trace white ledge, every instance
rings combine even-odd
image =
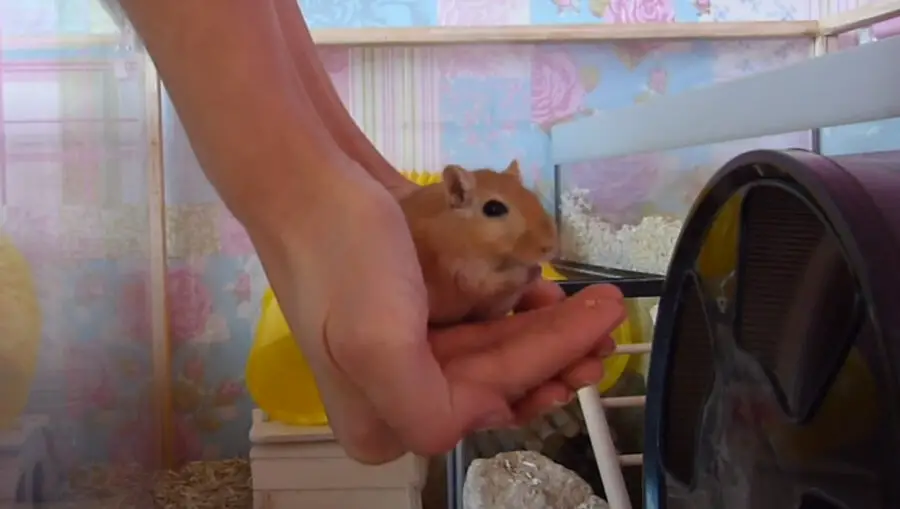
[[[766,136],[892,118],[900,115],[900,36],[818,57],[787,67],[675,95],[661,97],[640,105],[605,112],[556,126],[551,131],[552,156],[554,164],[562,164]]]

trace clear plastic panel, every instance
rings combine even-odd
[[[826,155],[838,155],[896,150],[900,149],[900,117],[875,121],[820,129],[820,151]],[[900,36],[900,16],[839,36],[838,51],[845,48],[893,37]]]
[[[0,504],[58,501],[95,508],[102,498],[135,507],[143,492],[141,480],[160,462],[153,394],[149,284],[151,248],[147,194],[148,146],[144,55],[126,42],[98,4],[80,2],[78,12],[52,0],[34,0],[26,2],[0,2],[0,203],[0,475]]]
[[[880,22],[872,26],[870,30],[871,32],[871,37],[875,40],[881,40],[893,37],[900,36],[900,16],[893,17],[894,18]]]
[[[848,41],[843,44],[839,44],[839,50],[847,46],[855,46],[894,37],[900,35],[900,16],[892,18],[838,36],[840,40]]]
[[[877,121],[821,129],[820,142],[821,153],[825,155],[839,155],[900,150],[900,117]]]
[[[811,148],[811,132],[801,132],[782,135],[653,153],[637,154],[619,158],[564,165],[560,167],[559,206],[563,257],[569,260],[610,268],[658,274],[665,274],[673,250],[684,221],[698,195],[713,174],[730,159],[746,151],[757,149]]]
[[[715,170],[733,156],[750,149],[763,148],[811,147],[810,133],[795,133],[752,140],[746,140],[654,153],[639,154],[607,160],[585,161],[560,167],[556,202],[561,208],[561,235],[564,259],[610,268],[661,274],[665,273],[671,251],[684,219],[698,193]],[[808,40],[772,40],[768,41],[692,42],[649,45],[637,43],[608,46],[600,52],[574,47],[575,62],[599,61],[602,88],[599,93],[589,93],[586,103],[597,110],[625,108],[662,94],[673,94],[797,63],[809,57],[811,44]],[[609,51],[608,60],[597,60],[604,51]],[[627,55],[636,59],[628,66]],[[554,180],[548,176],[542,185]],[[626,65],[613,65],[618,60]]]

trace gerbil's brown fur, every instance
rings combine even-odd
[[[410,227],[428,291],[431,324],[445,324],[498,317],[508,313],[527,287],[541,277],[540,263],[551,260],[558,250],[555,223],[545,210],[537,196],[523,185],[517,161],[514,160],[503,172],[497,172],[487,169],[469,171],[457,165],[450,165],[443,169],[443,182],[422,187],[400,201]]]

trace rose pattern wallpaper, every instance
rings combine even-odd
[[[4,231],[31,260],[45,317],[40,371],[31,392],[31,412],[51,414],[62,438],[59,445],[71,461],[148,461],[152,455],[149,265],[145,120],[142,55],[115,36],[117,29],[94,0],[0,0],[0,213]],[[553,125],[597,111],[622,107],[799,61],[809,56],[808,42],[773,41],[455,46],[419,48],[325,48],[321,56],[343,102],[378,147],[400,169],[437,170],[449,162],[470,166],[501,166],[518,157],[529,182],[548,199],[551,174],[548,134]],[[245,455],[252,403],[243,384],[243,370],[267,280],[242,227],[225,209],[202,174],[167,97],[163,109],[166,178],[169,322],[173,346],[174,422],[179,460]],[[300,2],[312,27],[446,26],[579,23],[695,22],[809,19],[821,15],[812,0],[309,0]],[[774,137],[575,164],[564,169],[563,185],[585,187],[598,210],[625,224],[648,212],[683,215],[712,171],[730,157],[749,148],[810,146],[810,133],[789,133]],[[897,148],[898,122],[834,128],[823,133],[823,147],[832,152]],[[69,45],[72,38],[89,34],[110,36],[96,43]],[[875,36],[885,37],[900,31],[887,24]],[[844,0],[837,8],[850,9],[852,0]]]

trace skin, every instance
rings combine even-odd
[[[359,461],[374,464],[390,461],[409,451],[425,455],[447,452],[471,429],[523,421],[571,399],[576,388],[596,382],[602,375],[601,355],[613,349],[609,334],[625,316],[621,295],[613,286],[596,286],[568,299],[551,283],[536,284],[517,307],[530,311],[500,320],[429,331],[424,285],[411,237],[396,198],[415,189],[390,166],[354,124],[327,78],[295,2],[288,0],[223,0],[210,10],[208,0],[121,0],[121,4],[155,62],[204,172],[232,213],[247,228],[286,318],[312,366],[334,433],[349,455]]]

